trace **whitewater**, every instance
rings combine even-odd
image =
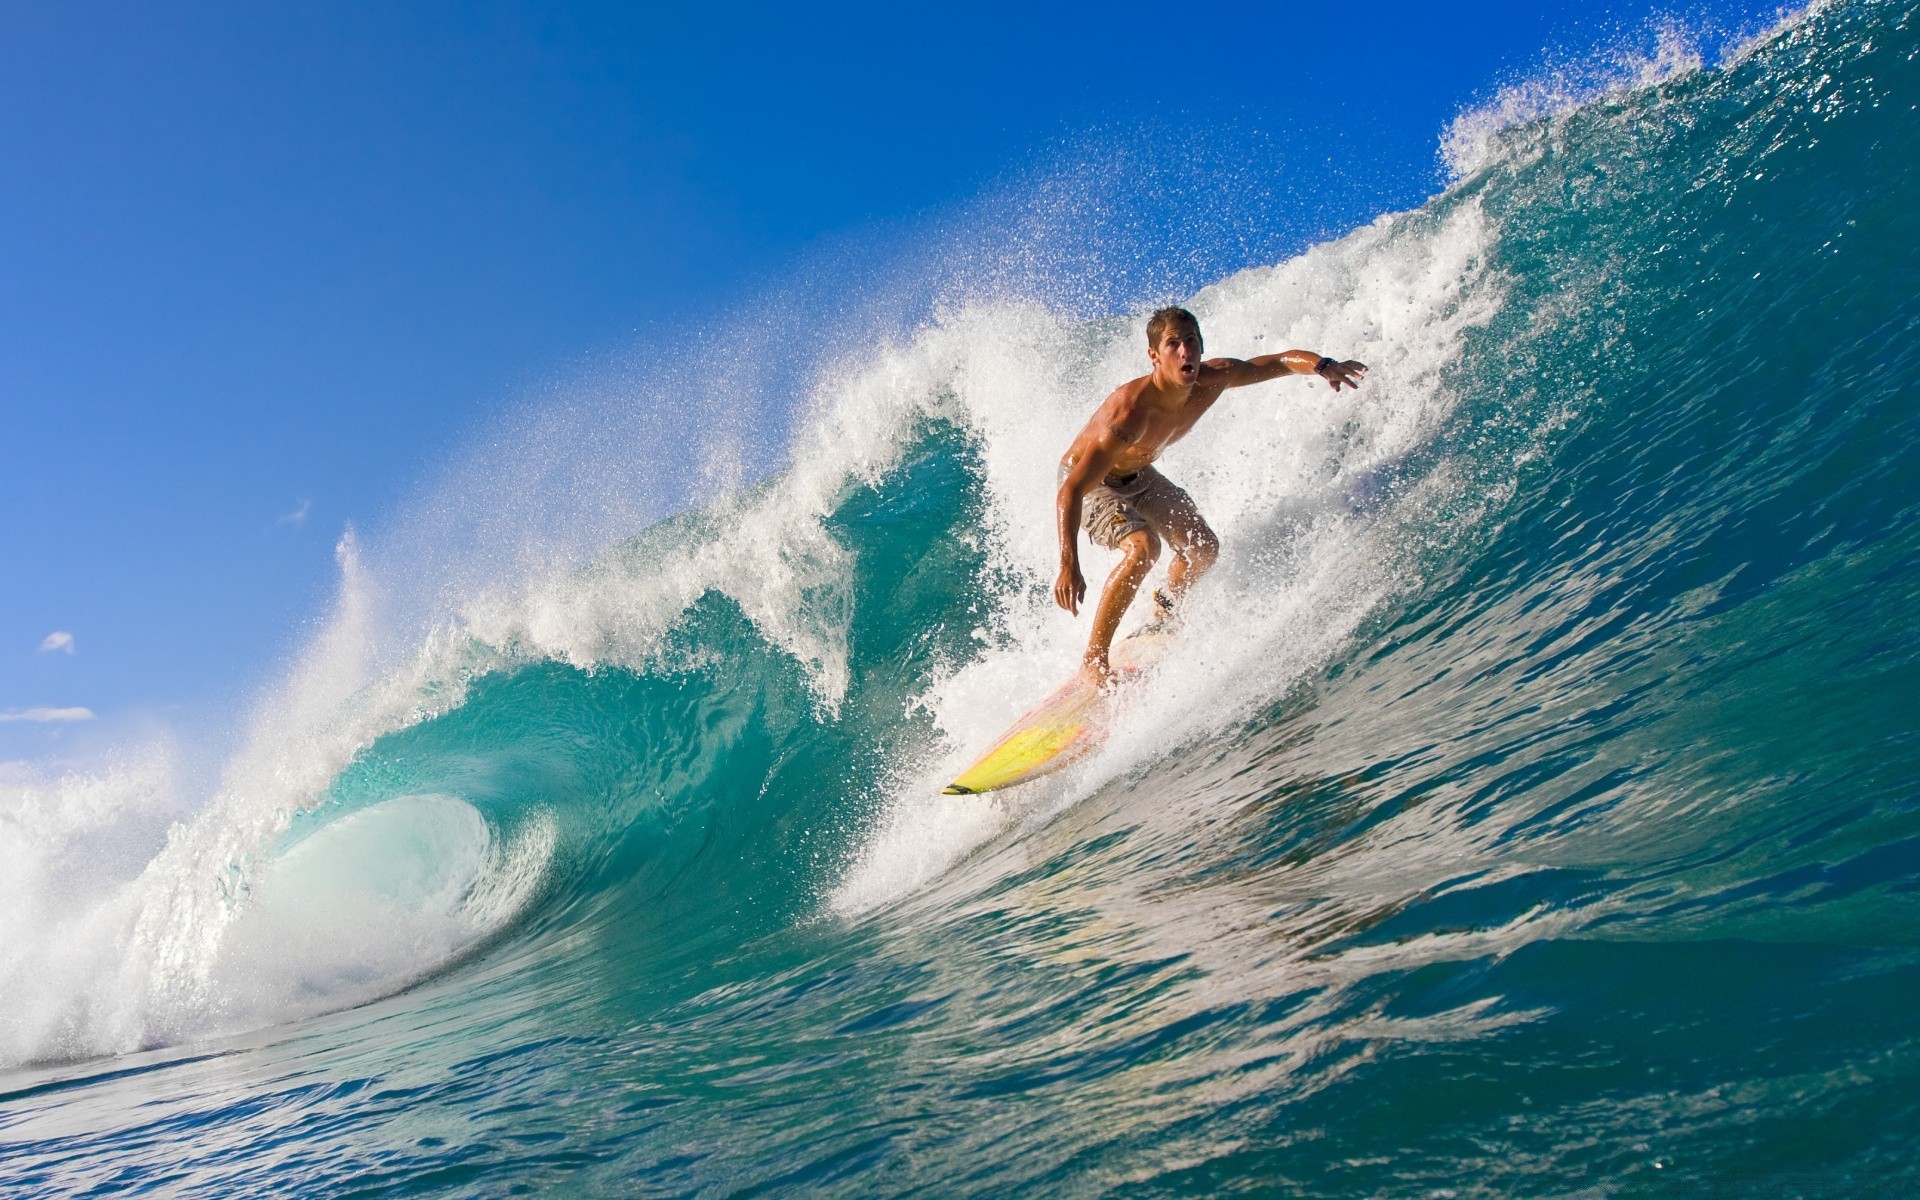
[[[740,364],[646,406],[612,377],[509,421],[379,532],[344,536],[330,614],[209,772],[166,743],[61,775],[0,777],[0,1190],[9,1194],[1843,1196],[1910,1191],[1920,1139],[1920,275],[1920,9],[1865,2],[1816,6],[1708,64],[1679,41],[1604,77],[1514,87],[1446,132],[1444,190],[1295,256],[1221,273],[1185,296],[1216,355],[1308,348],[1370,365],[1357,393],[1290,379],[1232,393],[1163,461],[1222,536],[1221,565],[1193,595],[1179,651],[1124,704],[1109,744],[1067,772],[989,797],[942,797],[939,787],[1076,662],[1085,629],[1052,606],[1054,462],[1095,403],[1144,367],[1143,306],[1102,310],[1044,256],[928,249],[872,307],[918,314],[868,340],[762,315],[748,341],[811,347],[801,372]],[[784,445],[771,467],[752,448],[770,429]]]

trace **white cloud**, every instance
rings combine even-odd
[[[311,509],[311,499],[301,499],[296,508],[277,519],[276,524],[298,527],[303,525]]]
[[[75,706],[58,708],[50,707],[40,707],[0,712],[0,722],[65,723],[83,721],[94,719],[95,715],[89,708]]]
[[[75,652],[75,642],[72,634],[68,631],[60,630],[48,634],[39,645],[39,653],[62,652],[71,655]]]

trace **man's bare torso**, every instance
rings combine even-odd
[[[1227,386],[1224,360],[1201,364],[1198,378],[1183,398],[1165,394],[1155,386],[1153,375],[1139,377],[1119,387],[1103,401],[1062,458],[1063,465],[1070,468],[1088,452],[1104,444],[1115,451],[1106,473],[1109,477],[1128,476],[1153,463],[1167,447],[1179,441],[1216,402]]]

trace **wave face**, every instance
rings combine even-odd
[[[1678,68],[1517,117],[1463,121],[1447,144],[1460,176],[1439,197],[1286,262],[1225,277],[1190,299],[1217,353],[1320,347],[1373,365],[1358,395],[1289,380],[1232,395],[1165,461],[1223,535],[1223,564],[1193,600],[1185,642],[1099,754],[1064,774],[990,798],[938,797],[938,786],[1075,661],[1081,630],[1049,607],[1052,463],[1095,401],[1141,363],[1139,316],[1084,320],[1031,304],[972,301],[825,379],[796,425],[790,464],[577,563],[466,588],[421,638],[380,632],[381,554],[344,543],[340,609],[199,807],[145,854],[172,815],[164,762],[12,788],[6,798],[0,1187],[28,1192],[744,1194],[1845,1195],[1914,1175],[1920,1071],[1911,1015],[1920,996],[1920,211],[1920,23],[1912,6],[1868,4],[1816,10],[1712,69]]]

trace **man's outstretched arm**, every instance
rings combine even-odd
[[[1317,375],[1326,380],[1336,392],[1343,387],[1357,388],[1368,368],[1358,361],[1339,361],[1305,350],[1295,349],[1276,354],[1260,356],[1248,360],[1228,359],[1209,360],[1204,365],[1208,373],[1224,387],[1246,386],[1289,375]]]

